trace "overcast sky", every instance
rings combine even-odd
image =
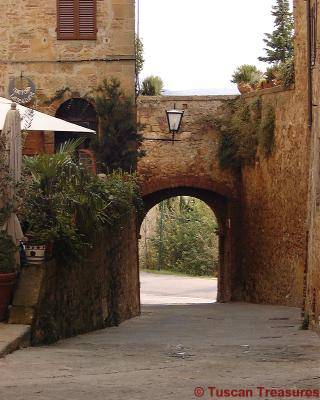
[[[262,68],[266,67],[257,61],[257,57],[263,55],[263,41],[264,33],[273,31],[273,19],[270,13],[274,0],[149,0],[140,0],[140,35],[143,40],[146,60],[142,77],[150,75],[158,75],[162,77],[166,89],[173,90],[218,88],[230,88],[234,86],[229,82],[234,69],[241,64],[255,64]]]

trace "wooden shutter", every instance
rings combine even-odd
[[[76,23],[76,5],[74,0],[58,0],[58,39],[76,39],[77,34]]]
[[[96,0],[79,0],[79,39],[85,39],[89,40],[96,39]]]
[[[58,39],[63,40],[96,40],[96,0],[58,0],[58,25],[57,29],[58,33]]]

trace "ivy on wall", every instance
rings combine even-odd
[[[216,129],[221,133],[218,152],[219,161],[221,168],[238,170],[245,165],[252,165],[257,158],[258,152],[267,157],[271,154],[274,147],[275,115],[274,109],[270,104],[265,111],[262,107],[261,97],[257,97],[250,100],[240,97],[235,99],[231,99],[225,102],[221,109],[221,113],[219,117],[207,116],[201,119],[200,123],[203,127]]]

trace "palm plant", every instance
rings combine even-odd
[[[34,182],[38,185],[45,195],[48,195],[55,191],[57,185],[61,185],[61,180],[65,180],[69,178],[74,171],[76,165],[74,161],[74,155],[77,148],[83,143],[84,139],[83,138],[73,139],[62,144],[58,152],[51,155],[43,154],[33,157],[24,157],[24,164],[26,168],[26,171],[30,173]]]

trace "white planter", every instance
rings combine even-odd
[[[44,245],[30,245],[26,244],[25,247],[26,257],[29,264],[42,264],[45,259],[45,254],[46,246]]]

